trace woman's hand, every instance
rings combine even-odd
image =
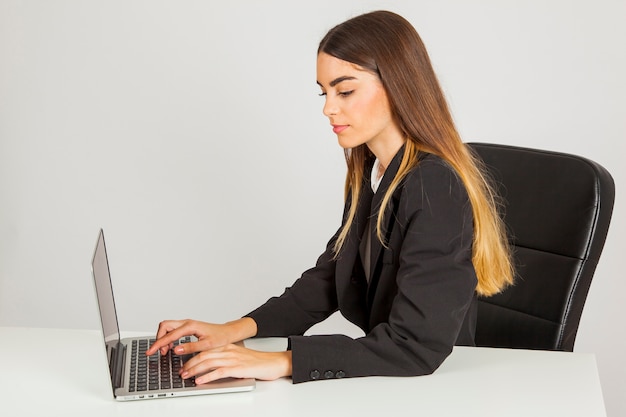
[[[181,370],[181,377],[185,379],[195,377],[195,384],[203,384],[226,377],[241,378],[253,378],[263,380],[274,380],[286,376],[292,376],[292,364],[291,351],[275,352],[262,352],[249,349],[238,345],[230,344],[201,352],[197,354],[186,362]]]
[[[241,319],[223,324],[216,324],[208,323],[192,320],[169,320],[161,322],[156,335],[157,339],[150,348],[146,351],[146,355],[150,356],[160,350],[161,354],[166,354],[170,348],[174,347],[173,343],[183,337],[188,336],[194,336],[199,340],[196,342],[192,342],[179,345],[174,349],[174,353],[181,355],[199,352],[224,346],[256,335],[257,330],[255,321],[247,316]]]

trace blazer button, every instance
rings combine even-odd
[[[320,378],[320,372],[318,370],[314,370],[310,372],[310,377],[312,380],[316,380]]]
[[[340,370],[341,371],[337,371],[337,373],[335,375],[336,378],[344,378],[345,376],[345,372]]]
[[[334,377],[334,375],[333,371],[329,370],[327,370],[326,372],[325,370],[324,377],[326,379],[330,379]]]

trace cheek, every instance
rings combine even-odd
[[[361,110],[364,119],[371,124],[378,124],[382,123],[385,124],[391,120],[391,113],[389,104],[385,95],[383,94],[378,94],[370,96],[367,102],[362,103]]]
[[[374,119],[380,118],[383,114],[384,107],[382,102],[383,98],[378,94],[371,94],[361,97],[360,100],[350,103],[348,110],[352,115],[365,122],[374,122]]]

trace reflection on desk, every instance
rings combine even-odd
[[[353,378],[294,384],[287,378],[269,382],[259,381],[256,390],[250,392],[119,403],[112,399],[100,332],[92,330],[68,330],[0,327],[0,363],[3,378],[0,384],[3,410],[14,410],[12,415],[113,416],[156,416],[189,413],[235,416],[385,416],[410,414],[420,416],[512,416],[535,417],[539,416],[598,417],[606,416],[594,354],[463,347],[456,347],[453,353],[433,375],[407,378],[383,377]],[[245,342],[250,348],[269,351],[285,349],[286,339],[253,339]]]

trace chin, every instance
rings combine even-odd
[[[338,145],[344,149],[349,149],[357,147],[361,145],[362,143],[361,141],[349,140],[348,138],[344,138],[338,137]]]

